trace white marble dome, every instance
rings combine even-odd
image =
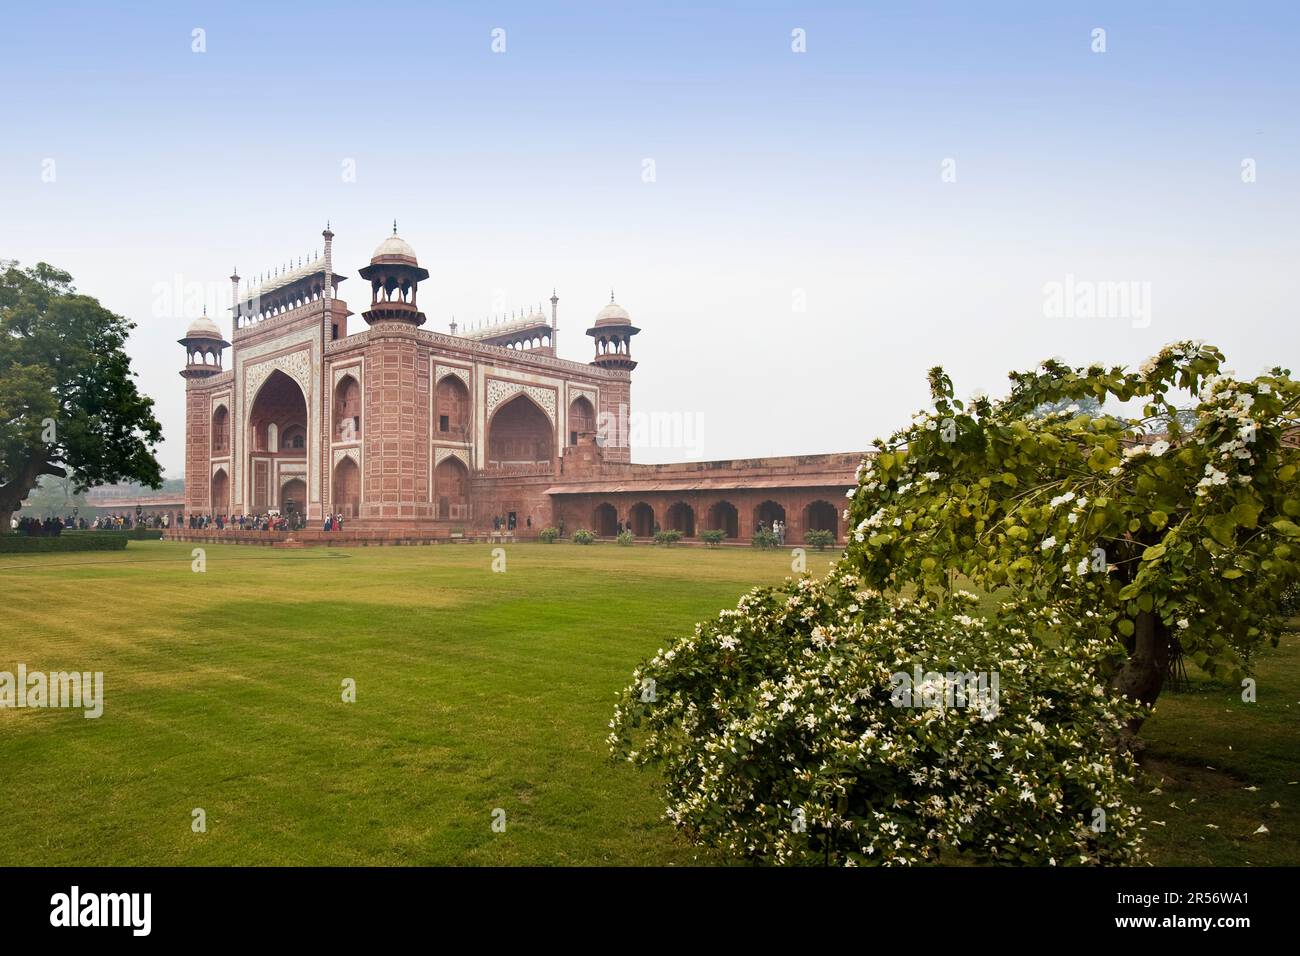
[[[625,309],[616,303],[612,300],[598,314],[595,322],[596,326],[630,324],[630,315]]]
[[[204,315],[192,322],[188,328],[186,333],[187,337],[205,337],[221,339],[221,332],[218,326],[211,319]]]
[[[372,256],[372,261],[395,257],[409,259],[413,262],[417,261],[415,250],[409,244],[394,233],[386,238],[376,249]]]

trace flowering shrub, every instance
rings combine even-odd
[[[634,535],[629,529],[618,533],[616,540],[617,544],[624,546],[632,546],[634,543]]]
[[[718,547],[725,538],[725,531],[721,529],[712,529],[700,531],[700,538],[710,547]]]
[[[609,741],[613,754],[638,765],[659,764],[664,774],[669,818],[696,842],[762,863],[903,864],[931,862],[957,854],[979,862],[1026,864],[1133,863],[1140,858],[1138,811],[1126,801],[1133,771],[1132,758],[1109,745],[1134,707],[1101,687],[1094,672],[1111,645],[1095,638],[1060,640],[1050,616],[1031,605],[1006,609],[1006,620],[990,621],[969,616],[975,600],[959,594],[942,606],[923,600],[888,601],[840,565],[823,582],[807,578],[776,588],[759,588],[636,670],[616,709]],[[995,674],[994,695],[963,694],[972,676]]]
[[[572,538],[572,542],[576,544],[589,545],[595,542],[596,536],[593,531],[586,529],[580,529],[573,532]]]
[[[545,527],[539,533],[539,541],[550,544],[555,542],[559,536],[558,528],[553,527]]]
[[[669,529],[656,532],[654,536],[654,543],[657,545],[661,544],[670,547],[676,544],[682,537],[682,533],[678,530]]]
[[[754,532],[751,541],[751,545],[762,550],[772,549],[778,547],[778,539],[776,534],[769,530],[765,529],[759,529]]]
[[[823,551],[829,546],[833,544],[835,539],[834,533],[828,530],[820,529],[812,529],[807,532],[805,536],[805,542],[814,547],[819,551]]]
[[[1108,640],[1126,653],[1106,678],[1135,702],[1154,703],[1176,648],[1213,676],[1238,682],[1252,649],[1265,637],[1274,642],[1287,625],[1276,598],[1300,578],[1300,385],[1281,367],[1246,381],[1223,371],[1223,355],[1212,346],[1182,341],[1169,346],[1137,369],[1069,366],[1051,359],[1032,372],[1012,373],[1012,390],[1006,399],[958,401],[942,368],[929,373],[934,409],[918,413],[910,426],[875,444],[875,454],[863,463],[846,517],[852,529],[848,560],[872,587],[943,589],[955,572],[989,591],[1007,589],[1027,600],[1035,597],[1084,636]],[[1139,418],[1089,411],[1076,403],[1089,400],[1140,404]],[[1192,396],[1195,407],[1181,410],[1173,401],[1178,392]],[[1161,437],[1149,434],[1152,422],[1166,431]]]

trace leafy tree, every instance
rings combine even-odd
[[[152,400],[138,393],[124,345],[134,323],[104,308],[95,298],[75,293],[70,274],[42,262],[27,270],[12,265],[0,273],[0,529],[7,530],[11,517],[44,474],[72,480],[76,493],[94,485],[125,480],[141,481],[156,488],[163,479],[152,450],[161,439],[161,427],[154,417]]]
[[[1212,346],[1182,341],[1164,349],[1136,371],[1120,367],[1073,368],[1053,360],[1030,372],[1011,374],[1012,390],[1004,400],[955,400],[951,380],[939,367],[929,373],[934,409],[917,415],[910,426],[875,444],[875,456],[864,462],[848,513],[854,534],[846,559],[873,588],[948,589],[957,574],[990,591],[1005,590],[1019,599],[1037,601],[1053,613],[1055,640],[1108,639],[1120,653],[1106,674],[1112,687],[1135,701],[1151,704],[1160,693],[1171,657],[1181,651],[1210,674],[1238,681],[1261,639],[1276,641],[1284,625],[1276,597],[1300,577],[1300,495],[1297,486],[1300,385],[1281,367],[1247,381],[1223,372],[1223,355]],[[1064,410],[1038,417],[1043,405],[1087,399],[1143,402],[1143,420]],[[1170,402],[1174,389],[1194,396],[1194,424]],[[1158,440],[1144,432],[1149,420],[1165,421],[1169,433]]]

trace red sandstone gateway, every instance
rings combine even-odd
[[[347,304],[336,296],[344,276],[334,271],[331,230],[325,228],[323,256],[250,284],[233,275],[233,331],[230,342],[206,315],[192,324],[180,342],[187,350],[186,514],[259,515],[288,507],[306,512],[307,528],[294,536],[305,541],[397,543],[484,536],[512,527],[516,537],[529,537],[549,526],[613,536],[624,528],[643,538],[674,528],[690,539],[711,528],[745,541],[760,526],[783,521],[787,545],[802,544],[807,530],[830,530],[843,541],[841,509],[862,456],[857,453],[640,466],[630,461],[632,338],[640,331],[612,296],[588,330],[597,353],[589,365],[557,358],[558,298],[553,291],[549,319],[540,305],[528,313],[444,334],[428,330],[417,302],[419,282],[429,277],[395,227],[359,274],[372,288],[365,329],[349,335]],[[265,539],[231,530],[193,533],[176,521],[171,535]],[[328,514],[343,515],[345,531],[333,534],[320,530]]]

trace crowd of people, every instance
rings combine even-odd
[[[78,523],[77,519],[56,517],[37,518],[29,517],[13,517],[11,521],[11,530],[21,535],[32,537],[45,537],[58,536],[65,530],[79,527],[85,528],[84,518]]]
[[[91,520],[79,515],[36,517],[12,517],[10,530],[19,534],[33,537],[44,536],[57,536],[68,530],[101,530],[122,531],[136,528],[155,529],[166,529],[170,524],[170,514],[156,513],[136,515],[126,514],[103,515]]]
[[[249,531],[287,531],[300,530],[305,527],[305,519],[301,512],[294,511],[286,515],[274,511],[256,515],[207,515],[191,514],[185,520],[184,527],[193,530],[205,530],[214,529],[218,531],[230,530]]]

